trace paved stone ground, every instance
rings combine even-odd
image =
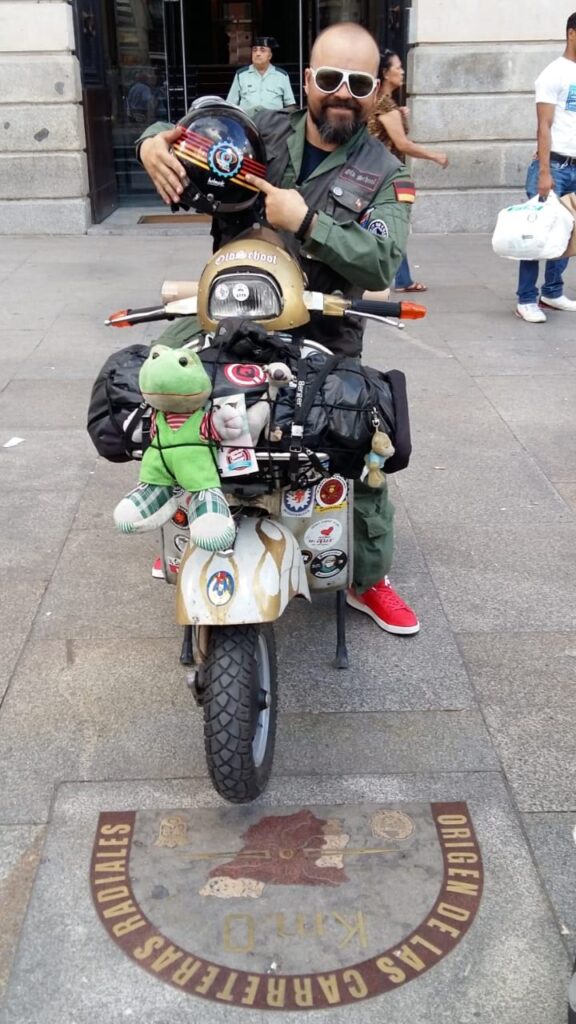
[[[410,640],[383,635],[361,615],[350,612],[349,627],[353,672],[333,675],[330,604],[291,608],[279,628],[282,698],[275,775],[261,808],[314,804],[467,800],[476,826],[487,879],[478,918],[459,947],[442,964],[403,989],[344,1010],[319,1012],[331,1024],[345,1020],[471,1024],[564,1024],[570,955],[576,946],[576,799],[576,619],[576,316],[551,313],[545,325],[527,325],[514,318],[515,266],[493,258],[486,236],[415,236],[410,243],[415,274],[429,284],[429,317],[401,332],[370,329],[365,360],[378,366],[398,366],[408,373],[414,436],[413,463],[393,484],[398,530],[394,583],[421,615],[422,632]],[[4,1024],[111,1024],[132,1018],[145,1022],[263,1021],[273,1014],[231,1009],[177,992],[137,968],[111,943],[93,912],[86,867],[99,809],[212,807],[225,816],[207,782],[202,753],[201,720],[182,682],[171,592],[149,577],[155,539],[115,536],[110,511],[134,479],[134,469],[98,462],[84,429],[88,393],[97,370],[113,348],[155,332],[120,334],[104,329],[103,318],[112,309],[155,302],[162,279],[197,275],[209,247],[205,235],[147,234],[4,240],[0,257],[0,566],[3,626],[0,641],[0,985]],[[575,296],[576,276],[570,266],[566,291]],[[12,448],[1,447],[16,435],[25,441]]]

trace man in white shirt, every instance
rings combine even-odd
[[[296,103],[293,93],[288,73],[272,64],[273,51],[279,45],[274,38],[269,36],[256,37],[252,49],[252,64],[237,70],[226,101],[233,103],[250,114],[265,109],[277,110],[286,107],[295,107]]]
[[[526,191],[529,198],[538,195],[545,198],[552,189],[559,197],[576,191],[576,11],[568,19],[566,27],[566,47],[563,55],[547,66],[535,81],[535,93],[538,123],[537,158],[529,167],[526,182]],[[520,261],[516,315],[530,323],[544,322],[547,318],[542,306],[576,313],[576,301],[565,296],[562,275],[568,263],[567,258],[546,261],[545,277],[539,298],[537,284],[539,269],[539,261]]]

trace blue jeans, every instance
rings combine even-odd
[[[538,299],[537,281],[539,272],[539,261],[528,261],[522,260],[519,265],[519,276],[517,294],[519,304],[537,303]],[[568,259],[546,260],[544,283],[541,290],[542,295],[549,298],[557,298],[563,294],[563,280],[562,275],[568,263]],[[576,191],[576,165],[564,166],[556,162],[551,162],[551,172],[554,183],[554,191],[559,197]],[[526,191],[529,199],[537,195],[537,187],[539,172],[539,160],[534,160],[528,169],[526,181]]]
[[[413,282],[406,254],[402,260],[402,261],[397,270],[394,282],[394,286],[397,288],[405,288],[410,287],[413,283]]]

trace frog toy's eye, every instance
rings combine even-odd
[[[160,354],[159,352],[153,352],[151,358],[154,359],[158,358]]]
[[[184,367],[188,365],[188,360],[186,356],[181,356],[179,359],[179,364]]]

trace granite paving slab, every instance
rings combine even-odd
[[[561,706],[540,707],[488,706],[484,709],[485,720],[495,747],[520,809],[526,812],[560,812],[573,810],[575,806],[576,778],[575,738],[576,734],[576,698]]]
[[[397,562],[403,572],[392,577],[401,594],[417,608],[422,625],[421,633],[412,637],[398,637],[375,629],[371,619],[352,609],[347,613],[347,641],[350,663],[348,672],[333,668],[336,635],[335,626],[334,596],[314,596],[312,607],[303,601],[293,602],[276,629],[282,705],[288,711],[397,711],[439,709],[464,709],[475,707],[475,698],[460,654],[449,629],[436,593],[427,574],[405,575],[405,567],[399,556]]]
[[[45,820],[55,784],[66,779],[205,777],[202,716],[185,684],[185,671],[178,662],[179,640],[149,638],[149,631],[138,638],[95,640],[48,640],[27,644],[12,680],[0,717],[0,776],[5,781],[0,794],[0,822]],[[367,712],[351,693],[339,695],[340,712],[314,713],[283,710],[284,698],[288,709],[297,707],[303,681],[296,684],[283,678],[274,771],[280,774],[328,774],[383,772],[493,770],[498,768],[480,713],[474,710],[401,712]],[[318,685],[310,672],[307,687],[310,691]],[[389,685],[385,677],[380,682],[382,690]]]
[[[0,1005],[4,996],[14,953],[40,857],[42,845],[46,830],[45,826],[28,825],[9,827],[0,825]]]
[[[546,813],[524,813],[523,819],[537,863],[560,924],[561,932],[572,953],[576,955],[576,904],[573,896],[576,891],[576,809],[562,814]]]
[[[60,430],[56,429],[32,429],[25,425],[20,435],[25,442],[8,449],[0,447],[0,475],[7,494],[15,490],[30,491],[33,495],[43,491],[58,491],[64,495],[80,494],[86,485],[89,472],[95,464],[98,457],[85,429]],[[14,426],[0,429],[2,444],[15,434]]]
[[[574,700],[576,693],[576,628],[571,632],[533,632],[474,634],[459,633],[456,638],[476,696],[481,705],[486,704],[497,706],[515,705],[519,708],[553,707],[562,708]]]
[[[412,469],[398,475],[398,487],[415,523],[420,524],[484,524],[489,521],[495,532],[504,527],[531,527],[535,524],[558,523],[576,524],[573,511],[532,458],[521,450],[483,451],[471,458],[468,450],[460,448],[458,444],[448,443],[432,457],[424,442],[414,457]]]
[[[555,480],[554,485],[558,492],[574,512],[576,512],[576,479],[562,479],[560,480]]]
[[[17,571],[15,575],[4,570],[0,574],[0,590],[2,594],[2,630],[0,634],[0,704],[21,650],[26,639],[47,585],[45,579],[33,579]]]
[[[144,1024],[177,1024],[188,1021],[246,1024],[278,1019],[278,1008],[289,1003],[293,989],[306,1006],[309,991],[303,978],[299,990],[290,975],[303,944],[308,944],[312,964],[328,965],[322,989],[331,999],[330,1009],[316,1011],[313,1018],[339,1024],[345,1021],[429,1024],[471,1024],[479,1019],[500,1024],[565,1024],[569,962],[504,786],[497,775],[451,775],[277,780],[257,805],[247,808],[224,807],[205,785],[139,783],[68,785],[60,789],[0,1021],[4,1024],[117,1024],[133,1017]],[[310,823],[333,807],[332,837],[350,823],[339,845],[345,851],[356,837],[355,821],[367,814],[384,825],[391,810],[395,821],[416,825],[422,845],[405,854],[403,872],[409,872],[419,849],[430,858],[428,871],[414,874],[412,886],[395,885],[394,914],[378,938],[384,949],[387,935],[397,941],[422,914],[415,900],[421,891],[423,912],[433,904],[435,841],[427,839],[422,817],[427,801],[465,801],[465,818],[475,829],[484,868],[484,889],[475,916],[458,944],[438,962],[439,945],[426,939],[432,947],[391,946],[391,963],[380,961],[386,970],[403,967],[389,991],[369,999],[373,977],[358,962],[357,943],[368,956],[378,944],[369,926],[384,894],[381,875],[370,871],[370,852],[364,869],[346,853],[322,870],[339,872],[334,863],[344,864],[348,879],[337,906],[338,892],[301,886],[294,861],[291,874],[259,889],[261,898],[208,899],[185,881],[223,873],[222,860],[214,860],[214,841],[230,835],[229,851],[239,850],[238,834],[260,820],[260,842],[267,843],[274,818],[295,815]],[[132,960],[106,932],[90,897],[89,868],[100,811],[118,812],[117,822],[139,808],[138,877],[132,875],[132,859],[107,863],[129,879],[153,922],[150,945],[131,943],[137,954]],[[218,919],[224,926],[217,963],[237,965],[202,975],[196,995],[188,991],[193,960],[183,961],[177,946],[201,956],[217,941]],[[263,957],[271,964],[267,977],[234,991],[239,969],[257,973]],[[107,919],[120,937],[130,907],[101,902],[117,915]],[[169,950],[153,971],[141,969],[155,947]],[[203,925],[183,908],[191,901],[202,900]],[[187,824],[196,821],[190,846],[177,845]],[[443,907],[469,906],[470,896],[451,896]],[[169,893],[183,885],[180,915]],[[346,898],[355,892],[367,924]],[[184,854],[205,849],[207,865]],[[306,1010],[285,1013],[283,1019],[303,1021]],[[258,991],[265,993],[263,1010],[251,1008]],[[260,908],[276,907],[274,918],[263,919]],[[459,938],[461,926],[448,917],[445,922]],[[288,964],[286,989],[279,984],[283,964]],[[333,933],[336,920],[342,937],[335,951]],[[344,961],[357,964],[356,974],[341,970]],[[171,957],[185,964],[181,974],[169,964]],[[271,927],[276,930],[273,942],[260,945]],[[209,993],[216,976],[228,982]],[[161,824],[154,845],[150,826]],[[379,827],[371,846],[382,843]],[[176,874],[169,864],[181,864]],[[307,911],[316,907],[313,921]]]
[[[71,531],[61,553],[58,569],[47,590],[40,615],[34,626],[34,637],[39,638],[87,638],[116,639],[136,637],[180,637],[181,631],[175,624],[175,588],[151,577],[152,566],[160,551],[158,538],[153,534],[127,536],[119,533],[112,524],[101,529]]]
[[[512,568],[512,556],[506,557],[507,545],[513,545],[515,533],[509,530],[498,535],[479,537],[475,549],[470,548],[473,541],[463,531],[453,539],[453,556],[445,560],[445,547],[434,538],[428,537],[430,570],[450,626],[457,633],[488,633],[506,631],[513,633],[550,631],[554,633],[572,630],[574,625],[574,589],[571,562],[555,576],[556,566],[543,555],[539,546],[519,559]],[[479,566],[483,540],[488,551],[493,539],[498,539],[498,550],[489,553],[496,562],[500,553],[502,564],[501,568],[493,565]],[[571,548],[560,549],[569,553]]]
[[[576,455],[572,439],[576,425],[576,378],[573,373],[546,377],[499,377],[495,378],[483,377],[477,378],[477,383],[523,445],[533,456],[552,480],[571,478],[576,472]]]
[[[91,382],[80,380],[49,379],[40,381],[14,380],[5,388],[0,396],[0,431],[8,427],[14,431],[35,430],[84,430],[91,387]]]
[[[48,579],[53,572],[76,512],[78,501],[77,494],[62,494],[55,490],[36,493],[22,490],[18,493],[12,493],[0,492],[0,562],[4,571],[15,576],[28,575]]]

